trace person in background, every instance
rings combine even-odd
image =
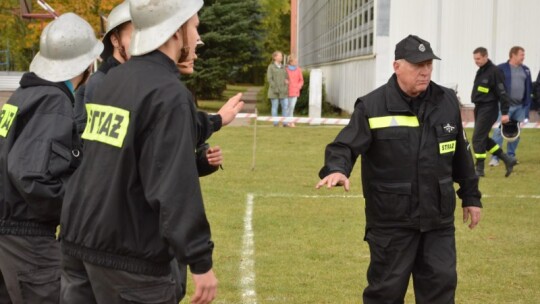
[[[476,74],[473,88],[471,96],[471,101],[475,104],[474,113],[474,117],[475,123],[473,137],[473,148],[476,161],[476,174],[479,176],[485,176],[485,160],[488,152],[499,157],[504,161],[506,168],[506,178],[510,175],[516,162],[513,158],[505,154],[502,149],[494,140],[489,137],[489,133],[492,127],[497,120],[499,111],[504,115],[508,114],[510,99],[506,92],[504,84],[504,77],[499,69],[489,60],[487,48],[479,47],[473,51],[473,58],[476,64],[479,68]],[[509,121],[503,121],[504,124]]]
[[[283,54],[279,51],[275,51],[272,56],[272,63],[268,66],[267,73],[267,79],[269,84],[268,97],[271,102],[271,115],[274,117],[278,117],[278,111],[279,105],[281,105],[282,117],[288,117],[288,101],[287,97],[288,93],[288,75],[282,63],[283,59]],[[276,119],[272,124],[277,127],[280,122]],[[287,122],[283,122],[283,126],[287,128]]]
[[[501,115],[501,122],[509,121],[511,120],[518,123],[524,122],[528,114],[528,109],[531,103],[532,87],[532,78],[530,70],[527,66],[523,64],[525,57],[525,50],[519,46],[513,46],[509,52],[509,60],[497,66],[504,74],[504,81],[506,90],[511,98],[510,108],[507,115]],[[519,137],[514,141],[507,143],[507,154],[516,159],[516,152],[520,139]],[[503,139],[499,128],[495,128],[493,134],[493,139],[499,146],[503,147]],[[489,166],[495,166],[499,165],[499,158],[493,154]]]
[[[297,57],[293,53],[289,57],[289,64],[286,69],[288,76],[288,117],[294,117],[294,110],[297,100],[300,95],[300,91],[304,83],[302,71],[298,65]],[[295,123],[291,121],[288,125],[291,127],[295,127]]]
[[[74,13],[66,13],[46,26],[40,35],[40,49],[30,64],[30,72],[23,75],[19,87],[3,107],[0,117],[0,303],[36,303],[55,304],[59,302],[61,258],[60,244],[55,235],[59,222],[66,184],[79,165],[81,153],[80,138],[76,128],[74,112],[74,91],[88,78],[90,65],[97,59],[104,46],[97,38],[90,24]]]

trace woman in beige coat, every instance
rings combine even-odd
[[[281,104],[282,117],[287,117],[288,105],[288,75],[285,68],[282,63],[283,55],[280,51],[275,51],[272,56],[273,62],[268,66],[267,73],[267,77],[269,85],[268,96],[271,102],[271,113],[273,117],[277,117],[279,104]],[[278,126],[279,121],[276,118],[273,122],[274,126]],[[286,127],[287,123],[283,121],[283,126]]]

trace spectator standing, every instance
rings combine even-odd
[[[300,95],[300,91],[304,83],[302,71],[298,64],[297,58],[293,53],[289,57],[289,64],[286,69],[288,76],[289,81],[288,84],[288,117],[294,117],[294,111],[297,100]],[[291,127],[295,127],[295,123],[291,121],[288,125]]]
[[[268,66],[267,73],[267,80],[269,84],[268,97],[271,102],[271,115],[274,117],[278,117],[278,113],[279,105],[281,105],[282,116],[287,118],[288,114],[288,75],[282,63],[283,59],[283,54],[279,51],[275,51],[272,56],[272,63]],[[276,118],[272,124],[277,127],[279,122]],[[283,126],[287,127],[287,122],[283,122]]]

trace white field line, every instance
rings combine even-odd
[[[245,216],[244,217],[244,226],[243,243],[242,247],[240,268],[241,280],[240,282],[242,295],[242,304],[257,304],[257,298],[255,288],[255,281],[254,240],[254,233],[252,223],[253,213],[254,195],[250,193],[247,196]]]
[[[326,195],[303,195],[299,194],[279,193],[257,193],[256,196],[266,198],[280,198],[284,197],[291,198],[305,198],[320,199],[343,198],[364,198],[363,195],[334,194]],[[482,194],[482,199],[487,198],[505,198],[526,199],[540,199],[540,195],[498,195]],[[324,191],[323,189],[319,191]]]

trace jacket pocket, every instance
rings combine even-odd
[[[389,258],[390,253],[388,248],[391,242],[391,237],[380,235],[368,228],[364,240],[369,244],[370,252],[370,265],[368,269],[368,275],[372,281],[372,283],[376,283],[384,281],[391,269],[390,265]]]
[[[47,141],[39,140],[35,140],[31,142],[27,142],[17,143],[10,152],[10,155],[17,155],[19,160],[19,164],[15,167],[17,172],[21,172],[42,173],[46,170],[47,160],[49,157],[50,150],[48,147]]]
[[[440,205],[441,217],[446,217],[453,216],[455,209],[456,205],[456,201],[455,192],[453,185],[453,179],[450,177],[439,180],[440,198]]]
[[[51,175],[57,177],[65,173],[69,170],[72,158],[71,150],[58,143],[53,141],[51,144],[51,151],[49,159],[48,167],[48,171],[49,171]]]
[[[37,303],[46,304],[55,304],[59,302],[60,294],[60,269],[56,267],[20,272],[17,275],[23,301],[29,304]]]
[[[409,219],[410,213],[412,188],[411,183],[372,183],[371,186],[369,198],[366,202],[366,211],[369,216],[386,221],[403,221]]]
[[[120,292],[120,297],[123,301],[123,303],[138,304],[173,304],[177,303],[175,292],[175,285],[173,281],[165,283],[141,288],[125,289]]]

